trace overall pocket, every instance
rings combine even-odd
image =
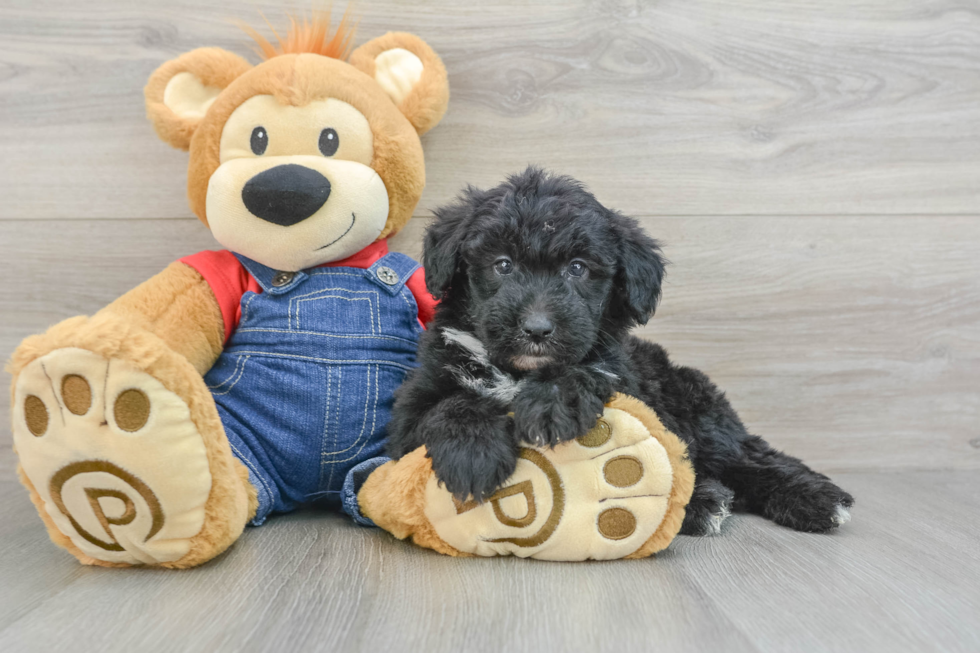
[[[326,404],[320,460],[321,489],[328,490],[339,488],[347,471],[361,462],[384,454],[387,424],[390,419],[395,390],[404,379],[406,372],[402,368],[381,364],[351,364],[330,367],[327,373]]]
[[[331,333],[331,326],[345,334],[372,335],[376,336],[381,334],[382,328],[380,295],[375,289],[355,290],[338,287],[333,287],[289,296],[289,327],[291,331]],[[330,324],[324,325],[324,316],[330,316]]]

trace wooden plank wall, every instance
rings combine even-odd
[[[679,361],[703,368],[723,386],[752,429],[824,470],[980,468],[980,75],[980,5],[952,0],[829,0],[819,3],[755,0],[484,2],[360,0],[358,43],[393,28],[419,33],[444,57],[453,93],[446,120],[424,138],[429,183],[415,219],[394,241],[395,248],[415,255],[432,208],[449,199],[464,183],[490,184],[532,162],[580,177],[606,203],[636,216],[664,244],[672,264],[661,310],[642,334],[664,343]],[[144,116],[141,88],[156,65],[196,46],[217,45],[255,59],[235,19],[261,24],[257,9],[282,26],[282,3],[208,0],[133,3],[6,0],[0,8],[0,266],[8,288],[0,297],[0,355],[7,357],[20,339],[74,313],[90,313],[182,255],[215,245],[188,211],[184,188],[186,155],[158,142]],[[7,433],[7,397],[0,392],[0,418]]]

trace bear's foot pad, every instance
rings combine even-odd
[[[28,365],[17,378],[13,410],[13,436],[23,472],[30,482],[48,519],[81,553],[102,562],[122,564],[160,564],[180,559],[190,551],[191,539],[201,531],[205,521],[205,506],[211,491],[212,479],[205,445],[184,400],[155,379],[125,360],[108,360],[85,349],[67,348],[53,351]]]
[[[622,410],[607,408],[597,426],[582,438],[547,449],[522,448],[515,474],[484,504],[457,502],[432,475],[426,488],[426,514],[439,536],[459,551],[481,556],[512,555],[551,560],[615,559],[628,556],[639,549],[658,530],[668,510],[674,472],[666,449],[636,417]]]

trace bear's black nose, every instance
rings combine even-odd
[[[535,340],[539,340],[548,337],[554,330],[554,323],[544,314],[536,311],[526,318],[522,325],[523,332]]]
[[[242,199],[247,209],[256,217],[281,226],[289,226],[299,223],[317,212],[327,200],[332,189],[328,179],[315,170],[297,164],[285,164],[267,170],[255,176],[246,183],[242,191]]]

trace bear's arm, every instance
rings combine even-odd
[[[159,337],[173,350],[183,355],[202,375],[209,370],[223,349],[224,337],[224,324],[218,302],[209,284],[197,270],[181,262],[174,262],[163,271],[128,292],[101,310],[98,315],[109,314],[123,319],[133,326],[147,330]]]

